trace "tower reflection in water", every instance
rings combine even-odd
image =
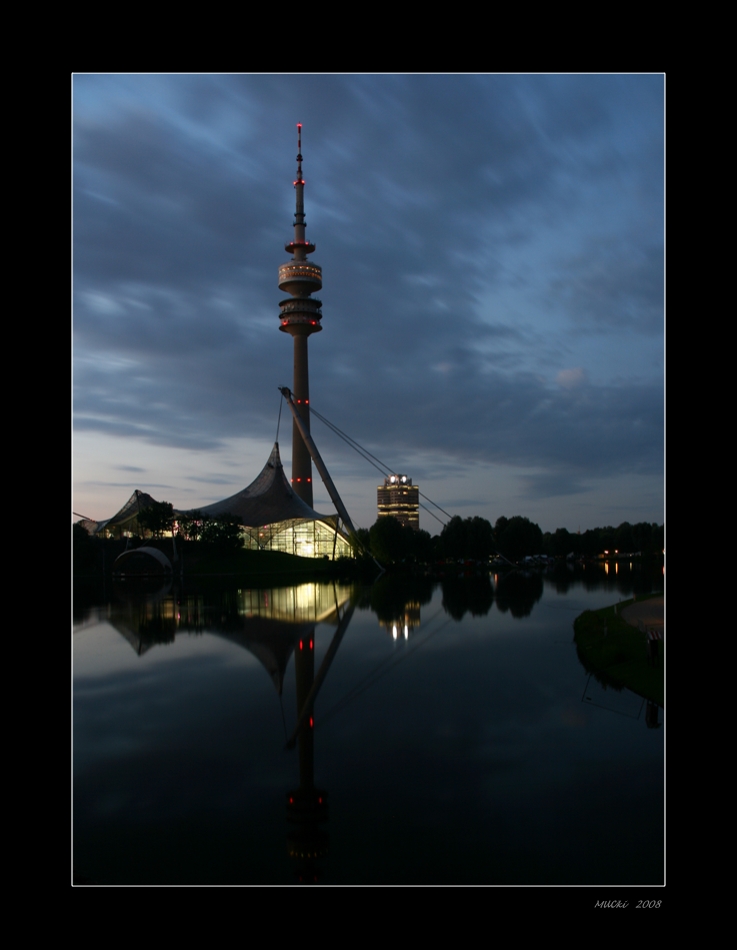
[[[339,584],[309,583],[291,587],[263,589],[244,589],[189,593],[175,589],[171,583],[157,589],[121,582],[116,589],[116,604],[110,608],[109,621],[140,656],[157,644],[174,643],[177,633],[207,633],[219,636],[246,649],[257,658],[270,677],[280,698],[290,657],[294,654],[295,669],[297,721],[291,736],[286,741],[285,750],[298,749],[299,785],[287,793],[287,851],[296,864],[295,877],[301,883],[316,883],[320,876],[319,862],[328,852],[329,835],[324,827],[328,817],[328,792],[314,785],[314,756],[315,702],[353,615],[355,604],[354,587]],[[337,625],[320,668],[315,672],[315,640],[317,624]]]
[[[319,876],[317,861],[327,853],[329,835],[319,826],[328,818],[328,798],[326,790],[314,786],[314,703],[352,617],[354,604],[345,605],[342,617],[340,617],[340,605],[336,597],[335,616],[340,618],[338,627],[316,676],[314,669],[314,626],[308,636],[300,638],[295,654],[296,687],[298,719],[294,732],[286,745],[287,750],[298,746],[299,758],[300,785],[287,794],[287,811],[290,828],[288,835],[288,854],[298,862],[297,876],[301,883],[316,883]]]

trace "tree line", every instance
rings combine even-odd
[[[243,546],[239,520],[236,515],[224,514],[212,517],[199,511],[177,516],[171,503],[164,501],[155,502],[137,513],[138,529],[145,535],[148,531],[152,537],[159,538],[176,528],[176,535],[184,540],[197,541],[215,545],[222,550],[237,550]]]
[[[646,522],[592,528],[583,533],[570,532],[564,528],[544,533],[537,524],[522,516],[499,517],[493,525],[486,519],[478,516],[466,518],[455,516],[445,525],[439,535],[432,536],[426,531],[412,529],[390,516],[381,516],[370,529],[358,529],[355,546],[356,554],[369,553],[383,564],[405,561],[427,562],[464,559],[485,560],[497,555],[516,563],[528,556],[546,555],[552,557],[593,557],[606,552],[654,554],[662,552],[664,544],[664,526]],[[172,503],[156,502],[137,514],[138,526],[142,533],[160,537],[174,528],[183,539],[214,544],[225,550],[238,550],[243,544],[238,518],[228,514],[211,517],[197,511],[176,517]]]
[[[469,559],[482,561],[498,555],[515,563],[528,556],[544,555],[552,557],[592,557],[606,552],[639,553],[650,555],[662,552],[664,544],[664,526],[643,522],[633,525],[625,521],[617,527],[607,526],[590,529],[583,533],[573,533],[564,528],[544,533],[537,524],[522,516],[499,517],[493,526],[488,520],[477,516],[464,519],[456,515],[445,525],[439,535],[432,537],[425,531],[416,531],[390,516],[383,516],[369,529],[358,529],[358,537],[362,547],[383,563],[407,560],[425,561]]]

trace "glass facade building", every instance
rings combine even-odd
[[[393,516],[401,523],[411,527],[415,530],[419,530],[419,487],[412,484],[412,479],[403,474],[388,475],[384,480],[384,485],[377,488],[377,500],[378,516]]]
[[[347,537],[330,522],[298,520],[291,520],[253,528],[246,527],[242,529],[245,539],[245,545],[247,549],[278,551],[304,557],[326,557],[332,560],[339,557],[353,557],[353,552]]]

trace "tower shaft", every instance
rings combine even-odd
[[[308,431],[310,427],[309,394],[308,334],[293,333],[294,361],[293,394],[297,409]],[[313,501],[311,456],[297,425],[293,420],[292,449],[292,480],[293,488],[300,498],[312,507]]]

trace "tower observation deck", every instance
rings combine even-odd
[[[316,246],[305,238],[304,181],[302,175],[301,122],[298,127],[297,177],[294,183],[296,194],[296,207],[294,221],[294,240],[285,246],[285,251],[292,253],[292,259],[279,267],[279,288],[291,296],[280,302],[280,331],[291,334],[294,341],[294,379],[292,391],[294,402],[306,428],[310,430],[308,350],[307,344],[308,336],[321,330],[321,301],[310,296],[322,288],[322,271],[320,266],[308,260],[308,255],[314,252]],[[295,421],[293,422],[292,461],[292,486],[297,496],[312,507],[313,501],[311,457]]]

